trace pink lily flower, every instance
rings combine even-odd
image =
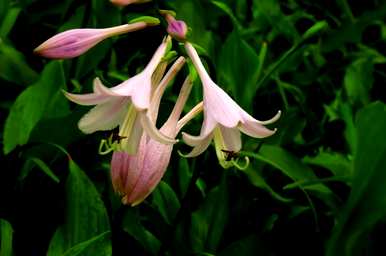
[[[164,135],[157,129],[147,113],[150,106],[150,99],[154,90],[153,85],[153,78],[160,75],[155,72],[161,61],[165,53],[170,40],[169,36],[158,48],[150,61],[143,71],[118,85],[114,87],[110,88],[105,87],[97,77],[94,81],[94,92],[86,94],[75,94],[64,92],[65,96],[70,100],[81,105],[97,105],[81,118],[78,124],[80,130],[87,134],[97,131],[110,130],[119,125],[119,135],[124,138],[120,144],[122,150],[132,153],[136,151],[139,142],[142,134],[142,128],[154,139],[162,143],[169,144],[175,143],[177,141]],[[172,67],[166,76],[164,80],[170,80],[172,75],[181,68],[183,63],[179,60]]]
[[[48,58],[60,59],[73,58],[78,56],[84,53],[97,44],[103,40],[110,37],[142,29],[150,25],[156,25],[154,22],[153,24],[142,21],[139,22],[101,29],[72,29],[58,34],[45,41],[34,50],[35,53]]]
[[[149,2],[153,0],[111,0],[109,1],[115,5],[120,6],[126,6],[132,4],[139,4]]]
[[[155,188],[163,177],[169,163],[173,147],[173,145],[163,144],[151,138],[145,133],[143,133],[137,153],[133,155],[123,151],[114,151],[111,163],[111,175],[114,190],[122,196],[122,203],[134,206],[142,202]],[[191,80],[187,77],[181,89],[180,94],[170,116],[159,131],[168,136],[174,139],[182,127],[190,120],[202,110],[202,103],[200,103],[187,114],[182,119],[178,121],[192,86]],[[167,84],[162,85],[157,88],[152,101],[151,113],[156,114],[152,117],[156,121],[158,113],[159,101]]]
[[[226,151],[237,152],[241,150],[241,136],[240,132],[255,138],[264,138],[273,135],[277,129],[272,130],[268,129],[264,125],[270,124],[278,120],[281,114],[280,110],[272,119],[265,121],[258,121],[246,112],[228,95],[217,85],[211,79],[205,69],[194,47],[187,41],[185,45],[186,50],[194,65],[202,82],[203,90],[204,119],[200,134],[199,136],[193,136],[183,132],[183,138],[186,143],[194,148],[187,156],[192,157],[199,155],[209,146],[210,142],[214,139],[217,155],[220,156],[220,163],[225,163]]]

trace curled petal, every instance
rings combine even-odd
[[[126,113],[127,109],[128,99],[124,98],[116,98],[109,101],[105,103],[97,105],[81,118],[78,124],[80,130],[87,134],[92,133],[96,131],[110,130],[114,128],[119,125],[122,121]]]
[[[212,133],[208,136],[200,139],[198,137],[200,136],[194,136],[188,135],[190,134],[183,133],[183,138],[185,142],[189,145],[194,146],[191,152],[185,155],[182,156],[187,157],[195,157],[199,155],[205,151],[208,147],[213,137]]]
[[[258,123],[264,125],[270,124],[275,122],[279,119],[281,115],[281,111],[279,110],[276,114],[275,116],[270,119],[263,121],[258,120],[254,118],[250,115],[240,108],[241,112],[242,110],[242,115],[244,120]]]
[[[177,142],[179,142],[178,141],[165,135],[158,130],[155,125],[151,120],[149,116],[147,115],[145,111],[144,111],[139,112],[139,113],[142,126],[146,133],[153,139],[163,144],[173,144]]]
[[[115,93],[109,88],[103,85],[103,84],[99,78],[98,77],[93,80],[93,89],[95,93],[108,96],[123,96],[125,95],[120,95],[116,93]]]
[[[69,93],[65,91],[63,91],[64,94],[67,99],[80,105],[88,106],[93,105],[102,104],[110,100],[112,98],[109,96],[96,93],[82,94],[77,94]]]
[[[273,130],[271,130],[267,128],[261,124],[257,122],[248,121],[244,123],[241,123],[239,126],[240,131],[248,135],[249,136],[256,138],[263,138],[268,137],[272,135],[276,132],[276,128]]]

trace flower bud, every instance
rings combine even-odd
[[[139,4],[149,2],[152,0],[111,0],[109,1],[115,5],[120,6],[126,6],[132,4]]]
[[[72,29],[58,34],[52,37],[43,43],[34,50],[35,53],[48,58],[60,59],[73,58],[78,56],[84,53],[97,44],[103,40],[109,37],[122,34],[129,32],[138,30],[146,27],[148,23],[142,22],[136,22],[138,23],[128,24],[102,29]]]
[[[180,41],[185,41],[187,36],[188,28],[186,24],[183,20],[176,20],[171,14],[163,12],[165,13],[165,17],[168,23],[167,32],[174,38]]]

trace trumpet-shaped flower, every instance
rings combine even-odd
[[[112,179],[113,186],[116,192],[122,196],[122,203],[134,206],[143,201],[155,188],[163,176],[169,163],[173,147],[173,145],[169,145],[163,144],[151,138],[145,133],[143,133],[137,153],[132,155],[122,151],[114,151],[111,163]],[[179,96],[171,114],[165,124],[161,127],[160,131],[170,137],[175,138],[181,128],[192,118],[202,110],[202,102],[194,108],[183,118],[179,122],[178,120],[191,89],[192,83],[188,77],[182,87]],[[153,99],[150,113],[154,114],[151,118],[156,122],[158,111],[160,95],[163,93],[165,86],[160,86],[155,93]]]
[[[110,88],[105,87],[97,77],[94,81],[93,93],[83,94],[75,94],[64,92],[65,96],[70,100],[81,105],[95,105],[78,123],[79,128],[85,133],[90,133],[102,130],[110,130],[119,125],[119,134],[123,139],[120,145],[126,152],[135,152],[142,134],[142,127],[153,138],[163,143],[168,144],[175,143],[175,140],[168,137],[157,130],[154,124],[146,113],[150,105],[150,99],[154,89],[152,85],[155,76],[159,76],[155,72],[165,53],[167,46],[170,41],[170,37],[160,45],[150,61],[143,71],[129,79],[114,87]],[[176,70],[180,69],[183,63],[180,58],[172,67],[165,77],[166,82],[171,79]]]
[[[194,47],[187,41],[185,45],[186,50],[194,65],[202,82],[203,90],[204,120],[199,137],[183,133],[183,140],[194,149],[186,156],[191,157],[200,155],[209,145],[213,138],[216,145],[217,151],[223,151],[222,158],[224,158],[227,151],[234,152],[240,151],[241,147],[241,136],[240,131],[245,134],[255,138],[262,138],[270,136],[274,134],[276,130],[271,130],[263,126],[274,122],[279,119],[281,112],[279,111],[272,119],[265,121],[258,121],[246,112],[228,95],[217,85],[211,79],[205,69]]]
[[[108,28],[100,29],[72,29],[58,34],[45,41],[34,50],[35,53],[48,58],[60,58],[58,59],[72,58],[76,57],[84,53],[97,44],[103,40],[110,37],[134,31],[142,29],[150,25],[157,25],[153,23],[147,23],[143,21],[134,23],[122,25]]]

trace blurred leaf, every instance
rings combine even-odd
[[[357,255],[363,255],[359,249],[366,240],[362,239],[373,227],[375,224],[386,216],[386,197],[384,196],[386,192],[386,174],[385,170],[386,162],[386,136],[385,132],[386,128],[386,107],[384,103],[377,102],[371,104],[360,111],[357,115],[356,121],[357,131],[357,150],[354,156],[354,173],[351,194],[346,204],[338,218],[337,223],[333,230],[332,235],[327,247],[327,256],[337,255],[341,256],[348,255],[352,256]],[[376,125],[373,124],[376,119]]]
[[[142,226],[140,222],[140,217],[138,213],[136,208],[128,208],[125,213],[123,220],[123,230],[129,234],[140,243],[145,250],[153,255],[157,255],[161,245],[160,241],[151,233]]]
[[[303,41],[304,40],[308,39],[317,34],[323,30],[324,30],[328,27],[328,23],[325,21],[317,21],[313,26],[306,30],[302,36]]]
[[[372,86],[373,82],[373,66],[372,62],[368,59],[358,59],[349,66],[347,67],[346,72],[344,78],[344,85],[348,96],[351,103],[356,104],[361,103],[359,104],[365,105],[369,103],[369,92]]]
[[[292,201],[293,200],[283,197],[272,189],[266,182],[263,177],[262,177],[258,171],[252,168],[248,168],[248,169],[244,171],[252,185],[253,185],[266,191],[275,199],[280,201],[284,203],[288,203]]]
[[[67,243],[62,227],[59,227],[55,232],[50,242],[47,253],[47,256],[51,256],[64,255],[62,254],[66,251]]]
[[[272,255],[261,240],[255,235],[250,235],[232,243],[223,250],[219,255],[220,256],[236,256],[234,255],[250,256],[263,255],[265,256]]]
[[[66,186],[66,203],[65,222],[63,226],[58,229],[50,243],[48,255],[55,255],[62,254],[74,246],[78,249],[83,247],[81,255],[112,255],[111,240],[106,240],[102,243],[90,243],[85,247],[79,244],[84,243],[96,237],[106,233],[110,228],[107,212],[98,192],[93,184],[82,170],[70,159],[69,164],[70,173],[67,179]]]
[[[343,24],[336,29],[329,32],[329,34],[324,37],[322,42],[321,47],[323,51],[328,52],[339,48],[342,49],[346,43],[359,43],[362,38],[362,33],[364,29],[375,21],[384,19],[386,12],[386,4],[382,3],[376,8],[372,10],[365,11],[360,17],[356,17],[355,22],[347,22]]]
[[[289,152],[277,146],[270,145],[264,144],[260,149],[258,154],[253,153],[249,152],[243,152],[243,154],[257,159],[271,165],[279,170],[294,181],[305,181],[310,180],[312,181],[317,179],[317,177],[314,173],[313,170],[306,165],[299,159],[293,155]],[[333,194],[329,188],[322,184],[314,184],[312,185],[305,186],[302,188],[312,191],[317,196],[323,200],[327,204],[331,207],[335,207],[335,199]]]
[[[13,230],[11,224],[7,221],[3,219],[0,219],[0,255],[3,256],[11,256],[13,255],[12,250]]]
[[[192,177],[192,173],[187,159],[183,157],[180,157],[179,159],[178,172],[177,172],[179,184],[180,192],[181,193],[180,198],[183,198],[185,195],[187,191],[191,177]]]
[[[21,10],[20,8],[12,8],[8,10],[1,24],[0,29],[0,41],[1,39],[2,38],[6,38],[13,27]]]
[[[228,37],[223,46],[220,53],[217,67],[219,80],[222,86],[226,89],[230,90],[242,107],[250,111],[252,107],[252,101],[255,95],[259,66],[259,57],[253,48],[249,46],[246,42],[241,39],[237,32],[232,32]],[[239,90],[241,86],[243,90]]]
[[[168,224],[172,224],[173,221],[180,207],[180,203],[177,197],[177,196],[171,187],[165,182],[161,181],[158,185],[157,187],[152,194],[153,197],[152,200],[153,205],[157,208],[160,213]]]
[[[220,242],[227,222],[229,213],[228,204],[228,199],[226,179],[224,178],[220,185],[209,192],[204,202],[199,209],[192,214],[191,225],[191,244],[194,251],[198,253],[205,252],[215,253]]]
[[[235,28],[239,31],[240,31],[242,27],[240,23],[236,17],[234,15],[232,10],[227,4],[220,1],[218,1],[212,0],[211,3],[212,3],[219,8],[225,12],[231,19],[233,23]]]
[[[278,0],[253,0],[254,8],[253,7],[254,17],[263,16],[278,33],[285,35],[288,39],[292,39],[292,40],[296,39],[300,36],[297,31],[292,22],[281,12],[279,2]]]
[[[23,55],[11,46],[7,45],[0,39],[0,78],[18,84],[25,86],[31,83],[35,82],[38,77],[37,73],[32,69],[30,68]]]
[[[20,94],[11,108],[10,113],[6,121],[4,131],[4,146],[3,148],[5,155],[11,151],[18,145],[23,145],[27,143],[29,139],[32,130],[43,116],[52,100],[53,95],[58,92],[60,88],[63,88],[65,81],[62,66],[60,62],[50,62],[44,69],[39,80],[34,84],[29,87]]]
[[[334,175],[339,176],[351,175],[352,173],[352,168],[351,163],[346,157],[341,154],[333,152],[320,152],[319,154],[313,157],[306,156],[303,160],[306,163],[315,165],[323,167],[331,171]]]

